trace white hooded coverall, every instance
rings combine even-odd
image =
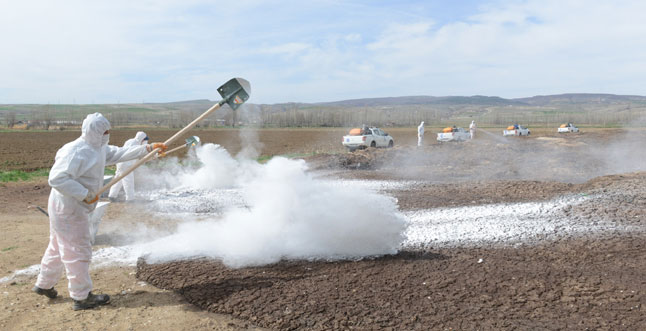
[[[122,188],[124,189],[126,201],[132,201],[135,197],[135,183],[134,172],[131,173],[115,184],[111,187],[108,196],[115,199],[117,198]],[[138,146],[142,144],[147,135],[143,132],[139,130],[134,138],[128,140],[124,143],[123,147]],[[118,163],[116,168],[115,177],[120,175],[134,165],[138,161],[134,160],[123,162]]]
[[[418,146],[422,146],[424,133],[424,121],[422,121],[418,127]]]
[[[473,139],[475,135],[476,127],[475,121],[472,121],[470,125],[470,139]]]
[[[107,145],[109,135],[104,135],[105,131],[110,129],[109,121],[98,112],[87,116],[82,125],[82,136],[64,145],[56,154],[54,165],[50,171],[48,183],[52,188],[49,198],[48,205],[50,224],[50,237],[49,244],[42,259],[36,286],[43,289],[50,289],[57,283],[64,267],[66,272],[70,297],[76,300],[85,300],[92,288],[92,282],[89,273],[89,266],[92,254],[89,229],[89,213],[96,207],[96,203],[88,204],[83,201],[90,192],[97,193],[103,183],[104,165],[139,158],[146,154],[146,146],[120,147]]]

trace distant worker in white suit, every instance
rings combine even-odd
[[[420,147],[422,146],[424,134],[424,121],[422,121],[418,127],[418,145],[416,146]]]
[[[472,121],[469,127],[470,131],[470,139],[473,139],[475,135],[476,127],[475,121],[472,120]]]
[[[134,172],[132,172],[111,187],[108,197],[112,201],[116,201],[122,188],[125,190],[125,201],[133,201],[135,198],[135,183]],[[134,138],[127,140],[122,147],[140,146],[139,145],[147,144],[149,139],[147,135],[143,131],[139,131]],[[122,162],[117,164],[115,176],[119,176],[135,164],[138,160],[132,160],[130,161]]]

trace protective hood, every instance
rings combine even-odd
[[[145,132],[141,131],[140,131],[136,133],[135,140],[139,143],[137,144],[141,144],[147,136]]]
[[[102,146],[102,142],[105,131],[109,130],[111,127],[109,122],[102,114],[98,113],[94,113],[87,116],[83,122],[82,127],[82,133],[81,138],[94,148],[98,148]]]

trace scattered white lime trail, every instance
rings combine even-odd
[[[396,253],[404,237],[405,221],[398,209],[395,199],[377,193],[373,191],[350,187],[340,187],[329,182],[315,179],[306,170],[305,161],[275,157],[264,165],[254,161],[234,159],[223,149],[216,145],[208,144],[197,150],[197,156],[202,165],[199,169],[181,174],[178,190],[199,192],[235,189],[241,201],[226,207],[220,218],[204,221],[189,221],[179,225],[176,233],[144,245],[149,261],[161,261],[201,256],[219,259],[229,266],[236,267],[268,264],[284,259],[352,259],[361,257]]]
[[[400,249],[423,249],[484,246],[489,247],[514,245],[519,243],[530,244],[572,236],[582,236],[616,232],[628,233],[643,230],[643,228],[632,226],[625,226],[602,220],[577,221],[562,214],[562,209],[584,203],[594,203],[597,197],[593,196],[564,196],[550,201],[506,204],[494,204],[449,208],[441,208],[426,210],[407,211],[403,213],[406,220],[405,240],[401,244]],[[145,243],[121,247],[111,247],[102,249],[94,253],[93,264],[96,266],[116,264],[134,264],[137,257],[153,248]],[[346,187],[343,181],[335,184],[338,187]],[[369,183],[368,187],[379,187],[378,183]],[[207,223],[202,223],[206,230],[211,230]]]
[[[643,227],[622,225],[600,220],[576,221],[564,216],[562,209],[582,203],[596,203],[597,196],[566,196],[549,201],[541,202],[484,205],[403,212],[406,222],[405,239],[399,248],[405,249],[486,246],[506,246],[520,243],[531,244],[543,241],[573,236],[601,234],[611,232],[644,232]],[[300,253],[286,250],[295,246],[282,241],[290,234],[299,233],[288,229],[298,227],[298,222],[291,226],[284,226],[284,234],[272,239],[262,232],[267,224],[262,224],[247,235],[247,226],[255,224],[251,211],[243,212],[238,226],[210,220],[201,222],[190,221],[177,233],[150,243],[138,243],[117,247],[106,247],[93,252],[92,268],[98,268],[116,265],[134,265],[138,257],[156,251],[157,260],[203,255],[228,259],[229,265],[238,266],[268,263],[282,256],[288,258],[313,258],[318,256],[312,253],[317,246]],[[325,245],[337,240],[347,245],[343,238],[335,238],[331,228],[326,228],[320,223],[304,226],[312,231],[319,230],[327,231],[317,242]],[[19,276],[31,276],[37,274],[39,265],[35,265],[0,279],[0,283],[7,282]],[[261,239],[241,253],[230,250],[257,238]],[[223,221],[234,222],[238,220],[235,213],[226,217]],[[323,258],[336,258],[329,250],[324,250]],[[263,245],[275,250],[258,253],[257,249],[261,249]],[[374,236],[382,232],[373,228],[372,222],[365,226],[378,232],[368,234]],[[200,214],[186,214],[181,209],[179,214],[184,217],[195,216]],[[331,185],[353,189],[342,182]],[[232,194],[233,190],[223,190],[223,197]],[[380,183],[369,183],[368,187],[379,187]],[[191,247],[186,241],[196,242],[197,246]],[[302,237],[297,243],[307,246]],[[361,191],[366,191],[365,187],[358,183]],[[336,255],[337,259],[352,255]],[[230,234],[219,244],[215,242]],[[243,237],[241,242],[231,242]],[[374,228],[383,223],[376,222]],[[281,251],[289,254],[280,255]],[[141,237],[139,232],[135,237]],[[276,230],[271,234],[282,231]]]
[[[620,232],[640,231],[639,227],[625,226],[600,219],[596,220],[577,221],[565,215],[562,211],[566,207],[586,203],[594,203],[596,196],[564,196],[550,201],[522,203],[480,205],[455,208],[442,208],[427,210],[412,211],[404,213],[409,223],[406,233],[407,239],[403,242],[404,247],[421,248],[444,247],[469,247],[481,245],[492,246],[502,246],[520,243],[530,244],[546,240],[553,240],[559,238],[615,231]]]
[[[34,276],[38,274],[40,270],[40,265],[38,264],[36,265],[32,265],[26,268],[14,271],[14,272],[7,276],[0,278],[0,284],[9,282],[19,277],[23,276],[27,277],[28,276]]]

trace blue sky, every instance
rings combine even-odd
[[[572,1],[568,0],[478,1],[244,1],[162,0],[158,1],[2,0],[0,9],[0,103],[103,103],[164,102],[197,99],[219,100],[216,88],[231,77],[244,77],[252,83],[252,103],[319,102],[359,98],[416,95],[489,95],[509,98],[575,92],[645,95],[646,71],[646,1]]]

